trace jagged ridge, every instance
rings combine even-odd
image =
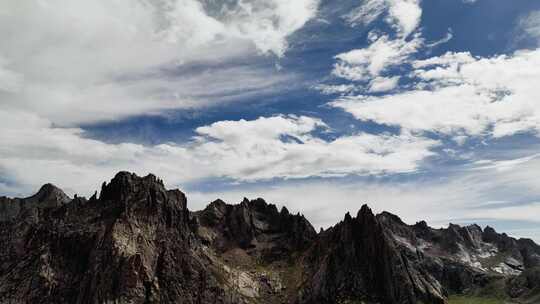
[[[218,199],[201,211],[189,212],[185,195],[180,190],[166,190],[162,181],[151,174],[143,178],[127,172],[120,172],[108,183],[103,184],[99,197],[69,199],[61,190],[50,184],[43,186],[36,195],[22,199],[0,198],[0,296],[2,303],[313,303],[345,303],[359,301],[370,303],[446,303],[447,294],[473,292],[501,285],[505,295],[523,303],[537,297],[540,260],[540,247],[531,240],[523,239],[517,240],[488,227],[451,225],[446,229],[432,229],[424,221],[409,226],[396,216],[385,212],[375,216],[365,204],[354,218],[348,213],[342,222],[318,234],[304,216],[290,214],[286,208],[279,209],[261,199],[252,200],[244,199],[239,205],[230,205]]]

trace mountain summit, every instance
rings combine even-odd
[[[292,303],[386,303],[391,304],[448,303],[448,297],[455,294],[496,296],[518,303],[540,303],[540,246],[527,239],[514,239],[489,227],[451,225],[444,229],[431,229],[424,221],[408,226],[398,216],[385,212],[375,215],[367,205],[362,206],[354,218],[348,213],[339,224],[318,233],[304,216],[291,214],[284,206],[281,210],[261,199],[252,200],[244,199],[240,204],[230,205],[218,199],[204,209],[193,213],[188,210],[186,196],[180,190],[167,190],[162,181],[153,175],[142,177],[126,172],[120,172],[108,183],[103,184],[99,197],[69,199],[60,189],[49,184],[42,187],[37,194],[28,198],[0,198],[0,303],[9,303]]]

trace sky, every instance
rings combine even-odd
[[[0,3],[0,195],[24,197],[36,192],[39,186],[50,181],[72,195],[89,196],[118,171],[127,170],[143,175],[152,173],[162,178],[168,188],[179,188],[187,194],[189,209],[200,209],[218,197],[232,203],[257,196],[306,216],[316,228],[328,227],[341,220],[347,211],[354,213],[366,202],[377,212],[385,210],[397,214],[410,224],[423,219],[437,228],[451,223],[488,225],[514,236],[540,240],[540,80],[540,2],[536,0],[191,0],[98,0],[92,1],[22,0]]]

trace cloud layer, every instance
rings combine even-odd
[[[71,192],[85,193],[99,184],[100,179],[127,168],[140,173],[154,172],[173,185],[211,178],[228,178],[240,181],[256,181],[277,178],[300,178],[314,176],[338,176],[350,174],[382,174],[414,172],[418,169],[421,161],[434,154],[429,150],[439,144],[433,140],[406,135],[385,135],[377,136],[364,133],[342,137],[329,141],[316,136],[312,133],[319,129],[326,130],[327,126],[319,119],[303,116],[286,116],[264,117],[250,121],[223,121],[196,129],[197,135],[191,143],[181,145],[170,143],[150,147],[137,144],[108,144],[95,140],[84,138],[84,132],[79,129],[56,128],[48,121],[27,113],[17,113],[16,116],[0,114],[3,131],[0,136],[0,141],[5,144],[0,148],[0,167],[13,184],[18,184],[20,192],[36,187],[45,180],[72,187]]]
[[[342,17],[351,25],[356,26],[360,25],[367,26],[381,16],[384,16],[387,23],[393,27],[401,37],[405,38],[413,32],[418,26],[420,22],[422,14],[422,10],[420,6],[421,0],[365,0],[362,4]]]
[[[518,52],[511,56],[498,56],[491,58],[475,58],[466,53],[448,53],[442,56],[413,62],[414,75],[418,80],[413,89],[380,97],[371,97],[363,95],[340,98],[333,105],[353,114],[358,119],[369,120],[382,124],[399,126],[404,130],[442,133],[448,135],[491,136],[496,138],[513,135],[522,132],[533,132],[537,134],[540,130],[540,106],[537,101],[538,93],[537,85],[540,81],[540,71],[536,68],[540,63],[540,50]]]
[[[0,22],[0,36],[4,40],[0,47],[0,110],[15,108],[21,110],[29,110],[57,124],[69,126],[122,118],[143,113],[156,113],[169,109],[198,108],[243,97],[237,92],[265,92],[291,80],[292,76],[278,73],[271,68],[249,65],[249,58],[258,54],[283,56],[287,48],[287,37],[300,28],[316,14],[317,4],[316,0],[282,1],[246,0],[216,4],[212,1],[182,0],[93,1],[85,3],[57,1],[22,0],[6,3],[2,8]],[[200,66],[199,72],[190,75],[184,68],[191,65]],[[248,64],[229,64],[240,59],[248,60]]]

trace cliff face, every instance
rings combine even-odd
[[[218,199],[201,211],[189,212],[185,195],[178,190],[166,190],[161,181],[153,175],[141,177],[122,171],[108,183],[104,183],[98,197],[70,199],[59,189],[49,184],[42,187],[36,195],[22,199],[0,197],[0,303],[309,303],[352,303],[359,301],[369,303],[446,303],[447,294],[481,290],[498,283],[508,296],[525,303],[539,295],[540,246],[529,240],[517,240],[488,228],[483,229],[475,225],[464,227],[451,225],[446,229],[432,229],[424,222],[409,226],[390,213],[375,215],[364,205],[355,217],[347,214],[342,222],[318,234],[301,214],[290,214],[286,208],[281,209],[260,199],[243,201],[237,205],[230,205]]]
[[[194,213],[197,224],[195,232],[199,238],[219,251],[224,252],[237,248],[244,250],[252,256],[258,257],[268,262],[289,259],[294,253],[299,253],[308,248],[316,238],[317,234],[311,224],[301,215],[293,215],[284,207],[280,212],[274,204],[268,204],[261,198],[250,201],[246,198],[238,205],[228,205],[220,200],[215,201],[202,211]]]
[[[2,233],[2,243],[8,245],[1,248],[0,275],[0,299],[6,303],[152,303],[162,302],[197,303],[211,303],[223,297],[223,291],[219,288],[212,270],[198,254],[189,227],[189,212],[186,207],[186,196],[178,190],[166,191],[161,182],[151,175],[143,178],[124,172],[118,174],[110,183],[103,186],[100,199],[94,197],[89,200],[75,199],[69,203],[50,209],[36,222],[17,224],[25,215],[20,213],[17,219],[10,224],[4,223]]]
[[[348,213],[342,222],[322,233],[315,243],[304,256],[304,261],[308,266],[308,282],[302,289],[299,303],[336,303],[336,299],[343,301],[363,300],[374,303],[445,303],[445,293],[443,288],[429,273],[424,266],[422,256],[416,252],[410,252],[400,249],[383,223],[379,220],[365,204],[354,219]]]

